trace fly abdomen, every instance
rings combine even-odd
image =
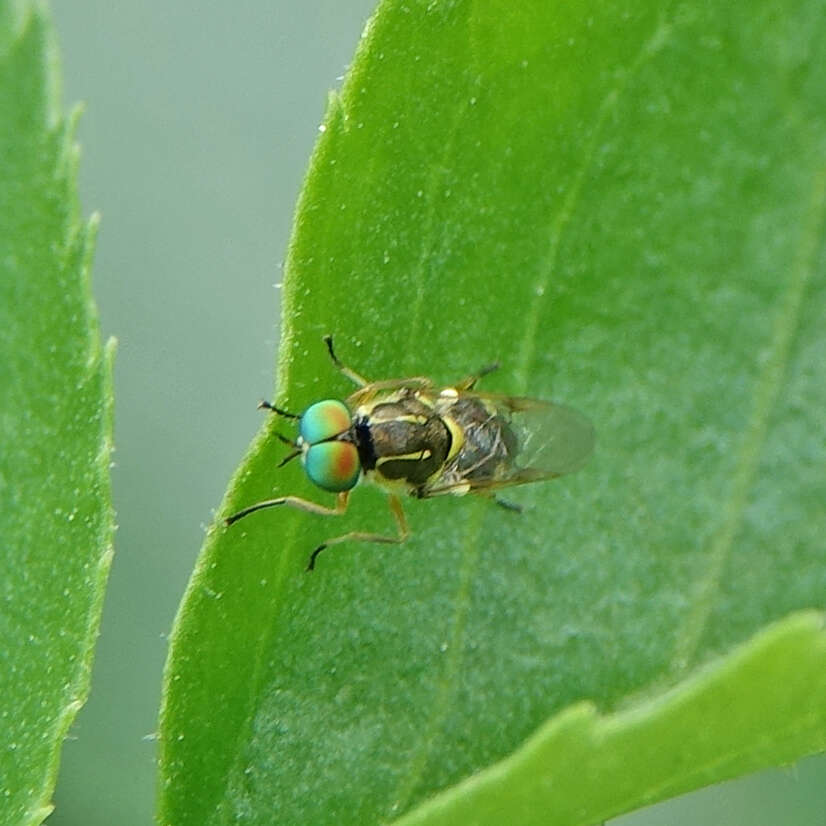
[[[470,480],[495,478],[498,472],[513,466],[519,449],[518,440],[508,421],[497,411],[489,407],[481,400],[470,398],[460,400],[450,407],[450,415],[463,431],[464,441],[461,448],[451,464],[451,470],[455,472],[459,478]]]

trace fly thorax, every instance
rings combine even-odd
[[[384,402],[374,405],[368,415],[357,417],[354,427],[363,467],[367,470],[374,470],[377,475],[388,481],[399,481],[415,487],[423,484],[441,469],[449,452],[452,440],[450,432],[440,417],[429,407],[410,395],[401,399]]]

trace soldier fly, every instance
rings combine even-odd
[[[227,526],[258,510],[283,505],[320,515],[340,515],[346,512],[351,491],[362,479],[379,485],[389,493],[389,505],[399,529],[396,536],[357,531],[330,538],[311,553],[307,570],[313,570],[318,556],[325,548],[347,541],[403,543],[410,534],[399,494],[425,499],[446,494],[459,495],[470,493],[485,496],[512,510],[520,509],[497,498],[497,489],[559,477],[583,466],[594,446],[594,430],[588,419],[571,407],[529,398],[477,392],[474,388],[480,378],[498,368],[493,364],[451,386],[439,387],[425,376],[371,382],[342,363],[335,353],[331,336],[323,337],[334,366],[359,387],[344,401],[327,399],[314,403],[299,416],[262,400],[259,407],[298,422],[298,438],[276,437],[293,448],[278,467],[299,456],[309,479],[321,489],[338,494],[334,508],[293,496],[284,496],[255,503],[224,519]]]

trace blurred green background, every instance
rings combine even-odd
[[[229,478],[260,422],[256,401],[271,394],[277,335],[279,284],[295,200],[324,109],[327,90],[339,84],[374,0],[251,0],[235,3],[148,0],[134,4],[76,0],[52,5],[62,53],[65,103],[86,102],[78,137],[82,145],[80,186],[83,211],[101,210],[103,217],[94,268],[94,284],[104,336],[117,335],[115,494],[119,528],[90,698],[64,747],[53,826],[150,825],[154,803],[154,733],[167,634],[205,528]],[[624,826],[709,822],[724,824],[826,826],[826,757],[820,756],[787,771],[772,771],[704,791],[613,821]]]

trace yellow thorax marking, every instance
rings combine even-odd
[[[431,457],[432,453],[428,448],[424,450],[406,454],[385,456],[379,457],[376,462],[376,466],[377,468],[386,462],[400,460],[424,460]]]
[[[445,462],[449,461],[457,454],[464,444],[464,431],[456,421],[448,415],[442,414],[441,419],[450,432],[451,438],[451,447]]]
[[[408,414],[406,415],[395,415],[387,419],[377,419],[377,421],[395,421],[412,423],[417,424],[427,424],[427,418],[419,414]]]

